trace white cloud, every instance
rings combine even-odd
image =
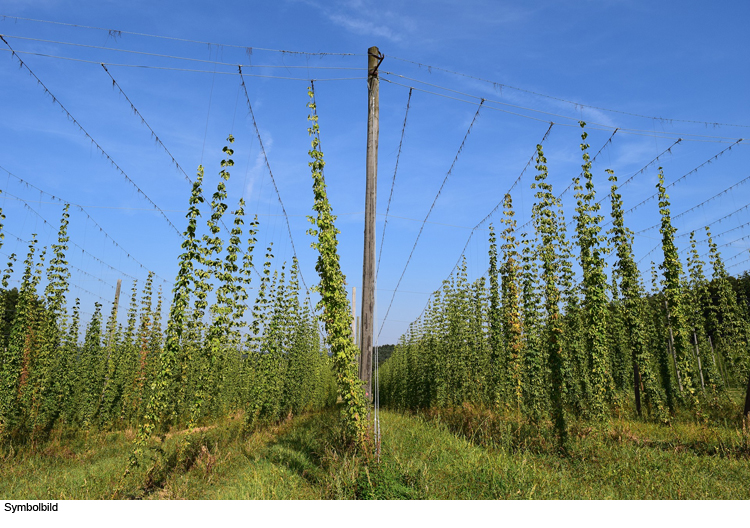
[[[252,165],[252,166],[248,168],[247,175],[247,182],[244,193],[245,200],[248,204],[254,198],[253,192],[257,183],[263,180],[266,174],[267,169],[263,152],[259,150]],[[263,144],[267,155],[269,154],[273,146],[273,139],[269,133],[265,133],[263,136]]]
[[[375,24],[370,21],[352,16],[351,15],[326,13],[327,17],[333,22],[354,33],[361,35],[367,35],[385,38],[397,42],[403,39],[397,34],[388,26]]]
[[[400,42],[413,33],[416,27],[410,18],[401,13],[396,13],[382,8],[382,6],[375,3],[358,0],[336,0],[328,2],[320,2],[316,0],[292,0],[303,3],[320,11],[332,23],[352,33],[363,36],[373,36],[387,39],[393,42]]]

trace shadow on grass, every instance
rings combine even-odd
[[[338,408],[302,417],[297,419],[294,425],[281,433],[267,445],[264,456],[275,464],[283,465],[311,484],[320,488],[323,496],[330,499],[424,499],[415,489],[413,476],[400,471],[397,465],[385,459],[378,463],[365,454],[355,452],[346,444],[340,424]]]

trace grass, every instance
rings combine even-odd
[[[160,446],[164,454],[149,468],[143,468],[124,484],[121,497],[153,499],[680,499],[750,499],[750,435],[735,427],[687,423],[666,426],[625,419],[595,426],[583,423],[572,424],[568,453],[562,456],[543,432],[526,431],[522,440],[490,442],[475,430],[469,435],[445,416],[433,415],[422,416],[382,411],[383,440],[379,464],[372,454],[354,456],[344,446],[335,410],[300,417],[244,436],[237,420],[229,420],[193,434],[175,433]],[[7,499],[108,499],[119,484],[131,447],[131,432],[58,437],[38,448],[6,449],[0,456],[0,497]],[[501,428],[485,416],[468,410],[462,424],[480,415],[484,428]]]
[[[0,497],[11,499],[43,500],[48,499],[95,499],[106,498],[107,491],[113,490],[127,462],[128,451],[127,447],[133,437],[127,433],[111,433],[113,434],[80,435],[70,438],[58,438],[51,440],[43,446],[35,449],[26,446],[19,448],[7,446],[0,456]]]

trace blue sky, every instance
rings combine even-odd
[[[229,132],[237,138],[228,202],[231,210],[241,196],[247,201],[246,213],[260,216],[259,246],[273,241],[277,266],[297,252],[308,287],[317,282],[306,217],[313,206],[308,163],[307,85],[314,78],[330,201],[338,218],[341,263],[349,286],[361,287],[366,107],[365,50],[374,44],[383,51],[377,233],[379,249],[410,86],[414,88],[391,202],[377,285],[379,343],[394,343],[465,252],[470,278],[480,277],[487,268],[487,223],[501,219],[497,212],[469,236],[473,228],[493,210],[523,170],[551,123],[555,122],[543,144],[555,193],[559,195],[581,168],[579,120],[587,121],[591,156],[602,150],[592,166],[599,198],[609,189],[604,169],[613,168],[621,182],[635,175],[622,190],[627,210],[653,195],[658,166],[663,166],[671,200],[678,236],[710,223],[732,274],[750,269],[748,227],[750,138],[750,119],[747,21],[750,5],[739,1],[709,6],[701,2],[438,2],[291,1],[257,2],[123,2],[5,1],[0,14],[0,33],[45,86],[138,188],[182,231],[190,184],[163,147],[192,179],[199,164],[206,166],[206,195],[217,184],[221,149]],[[0,41],[0,146],[0,203],[6,215],[3,254],[25,255],[26,241],[35,232],[44,246],[55,241],[61,206],[51,195],[84,207],[71,213],[73,291],[89,314],[95,300],[112,298],[118,277],[126,290],[149,269],[168,282],[176,275],[180,238],[167,222],[105,157]],[[656,201],[651,199],[626,216],[626,223],[637,232],[635,250],[646,276],[652,258],[659,264],[658,238]],[[242,63],[249,98],[291,228],[294,248],[262,154],[236,70]],[[529,186],[535,173],[533,162],[512,192],[519,221],[528,221],[534,200]],[[445,179],[482,98],[486,99],[450,175]],[[406,269],[407,259],[437,191],[446,180]],[[570,190],[563,197],[566,218],[572,219],[575,198]],[[402,272],[404,277],[383,325],[383,320]],[[162,142],[157,144],[141,116]],[[685,235],[677,247],[688,248]]]

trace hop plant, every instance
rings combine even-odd
[[[330,347],[340,395],[344,402],[343,417],[345,427],[348,437],[355,445],[363,447],[365,443],[367,412],[364,392],[356,371],[355,358],[357,351],[351,337],[351,312],[345,287],[345,278],[340,268],[336,236],[339,232],[334,224],[335,218],[328,200],[323,170],[325,164],[320,146],[318,117],[316,110],[313,87],[308,90],[310,100],[307,105],[310,111],[308,118],[311,124],[307,131],[312,138],[309,163],[313,181],[314,203],[313,209],[318,216],[308,218],[315,227],[307,231],[318,240],[311,245],[320,253],[315,267],[320,277],[320,282],[316,289],[321,295],[319,306],[323,311],[322,319],[326,329],[328,343]]]

